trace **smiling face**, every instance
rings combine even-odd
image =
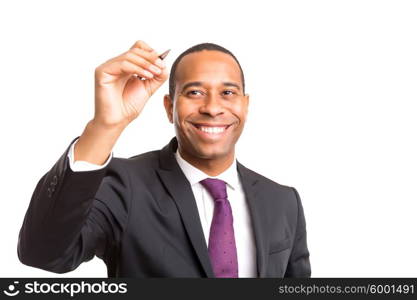
[[[240,69],[233,57],[223,52],[212,50],[204,50],[188,54],[182,58],[176,69],[175,94],[174,99],[170,99],[169,95],[165,95],[164,102],[168,117],[171,123],[174,123],[181,156],[189,161],[208,160],[215,160],[232,161],[234,157],[234,151],[235,145],[243,130],[247,115],[249,96],[244,94]]]

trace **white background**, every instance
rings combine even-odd
[[[93,115],[93,73],[96,66],[125,51],[137,40],[142,39],[159,51],[173,49],[167,58],[168,66],[185,49],[201,42],[215,42],[231,50],[239,58],[246,75],[247,91],[251,96],[249,118],[237,149],[237,156],[240,162],[277,182],[296,187],[302,199],[305,211],[313,277],[384,277],[417,276],[417,203],[417,120],[416,116],[417,86],[417,2],[413,1],[212,1],[36,1],[0,1],[0,47],[1,151],[0,155],[1,179],[0,219],[1,223],[0,277],[107,277],[104,263],[96,258],[70,273],[60,275],[25,266],[18,261],[16,249],[18,233],[35,186],[42,175],[49,170],[73,139],[80,134]],[[166,118],[162,102],[169,85],[167,81],[147,104],[141,116],[126,129],[114,149],[114,156],[127,157],[163,147],[174,134],[173,128]]]

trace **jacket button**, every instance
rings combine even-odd
[[[47,190],[48,193],[48,197],[51,197],[53,192],[53,189],[52,191],[49,187]]]
[[[56,175],[54,175],[52,180],[51,185],[57,185],[58,179]]]

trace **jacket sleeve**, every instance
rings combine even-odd
[[[295,278],[310,277],[311,275],[311,269],[309,257],[309,251],[307,245],[307,240],[306,223],[302,204],[298,193],[296,189],[292,188],[295,194],[297,201],[298,208],[297,223],[297,227],[292,250],[286,272],[284,277],[297,277]]]
[[[96,255],[106,261],[116,250],[127,220],[127,210],[126,199],[130,198],[128,194],[129,190],[128,186],[129,182],[124,169],[111,163],[103,169],[81,172],[73,172],[69,166],[68,156],[69,146],[65,152],[52,167],[39,181],[34,191],[19,233],[17,252],[19,260],[26,265],[57,273],[64,273],[76,269],[82,262],[90,260]]]

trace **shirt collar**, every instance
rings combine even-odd
[[[210,176],[205,173],[199,169],[195,167],[188,162],[182,158],[177,148],[175,153],[175,157],[179,165],[185,176],[192,186],[207,178],[213,178],[220,179],[224,181],[234,190],[237,188],[239,183],[238,179],[238,175],[236,161],[234,157],[233,162],[230,167],[220,174],[216,176]]]

